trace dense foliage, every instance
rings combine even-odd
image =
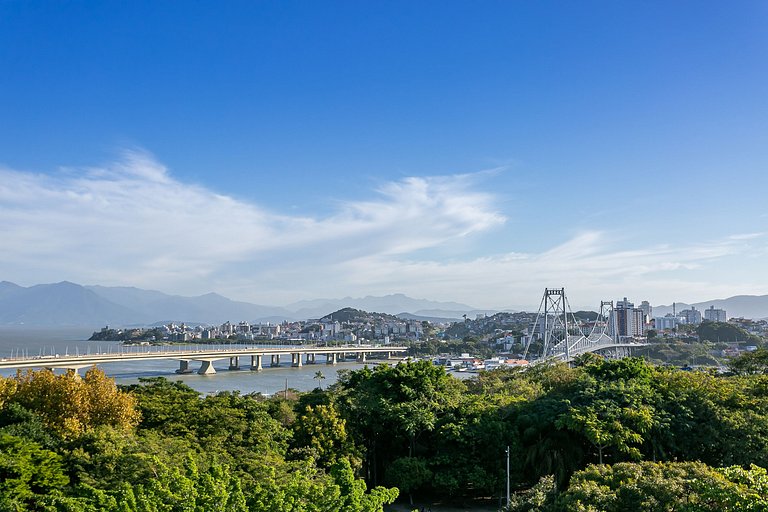
[[[704,321],[695,328],[700,341],[721,342],[749,342],[755,344],[761,344],[763,341],[761,337],[750,334],[742,328],[732,324],[723,322],[716,322]]]
[[[329,389],[272,398],[225,393],[204,397],[182,383],[153,378],[120,390],[96,368],[81,378],[41,371],[0,379],[0,510],[237,511],[379,511],[399,495],[417,505],[439,499],[501,498],[506,488],[506,451],[509,446],[511,485],[515,492],[509,510],[768,510],[768,382],[761,350],[743,361],[734,361],[734,375],[726,376],[652,366],[640,359],[607,360],[593,355],[582,357],[573,368],[557,365],[486,372],[462,382],[427,361],[346,372]]]
[[[353,464],[359,465],[359,460],[340,453],[331,455],[312,449],[311,444],[292,446],[295,423],[298,440],[312,440],[312,421],[333,427],[326,435],[344,446],[345,422],[323,407],[309,408],[299,421],[291,412],[299,403],[284,404],[281,400],[266,401],[229,392],[203,398],[186,385],[153,378],[122,391],[98,369],[91,369],[82,379],[74,375],[55,375],[49,371],[31,372],[12,378],[0,378],[0,511],[49,510],[85,511],[114,510],[123,512],[188,511],[377,511],[397,497],[398,490],[379,487],[367,491],[366,483],[355,476]]]
[[[651,462],[660,464],[658,471],[679,471],[664,464],[681,461],[698,461],[697,468],[723,475],[736,471],[716,468],[742,468],[755,478],[768,464],[768,378],[761,375],[725,376],[652,366],[640,359],[607,360],[590,354],[578,361],[574,369],[564,365],[538,366],[527,370],[505,369],[482,373],[471,381],[458,381],[426,362],[354,372],[344,377],[329,395],[349,422],[354,440],[364,451],[364,474],[370,483],[394,485],[420,500],[452,497],[499,497],[505,488],[505,448],[510,447],[512,489],[531,489],[542,477],[550,477],[553,494],[571,492],[588,467],[647,472]],[[573,510],[603,510],[603,505],[583,497]],[[765,497],[766,488],[757,486],[759,496]],[[651,507],[633,510],[668,510]],[[689,492],[702,493],[696,486]]]

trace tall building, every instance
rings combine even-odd
[[[685,319],[686,324],[696,325],[702,323],[702,317],[701,312],[697,310],[694,306],[691,306],[691,309],[686,309],[680,312],[679,316]]]
[[[713,305],[709,309],[704,310],[704,318],[709,321],[716,322],[727,322],[727,317],[725,309],[715,309]]]
[[[643,311],[645,318],[645,323],[650,323],[651,318],[653,317],[652,312],[652,307],[648,301],[642,301],[639,307],[639,309]]]
[[[610,325],[610,331],[612,335],[620,337],[624,336],[637,337],[644,336],[647,331],[644,311],[639,308],[635,308],[633,303],[629,302],[625,296],[624,301],[618,301],[614,307]]]

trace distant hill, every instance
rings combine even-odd
[[[5,281],[0,283],[0,325],[70,326],[135,325],[149,325],[161,322],[185,322],[191,324],[217,324],[229,321],[256,321],[267,316],[274,321],[294,318],[291,312],[279,307],[270,307],[234,301],[213,293],[195,297],[187,297],[168,295],[161,292],[125,287],[83,286],[68,282],[36,285],[27,288]]]
[[[191,297],[169,295],[158,291],[127,287],[83,286],[69,282],[36,285],[26,288],[4,280],[0,285],[0,325],[73,326],[144,326],[172,322],[183,322],[191,325],[246,321],[251,322],[280,322],[284,320],[303,320],[323,317],[333,312],[348,308],[391,315],[406,313],[437,318],[460,319],[464,313],[473,318],[479,313],[487,313],[459,303],[414,299],[400,293],[380,297],[368,296],[363,298],[323,299],[298,302],[285,307],[267,306],[235,301],[214,293]]]
[[[426,309],[413,312],[414,315],[430,318],[441,318],[456,321],[464,319],[464,315],[471,319],[474,319],[479,316],[490,316],[499,312],[499,310],[487,310],[469,309],[457,311],[453,311],[441,309]]]
[[[413,312],[418,315],[421,310],[441,310],[442,313],[449,312],[456,318],[461,318],[461,314],[476,310],[469,305],[453,302],[440,302],[423,299],[415,299],[402,294],[393,294],[382,296],[368,296],[361,298],[348,297],[341,299],[320,299],[300,301],[285,306],[285,308],[294,312],[300,318],[319,318],[333,311],[337,311],[348,307],[361,310],[395,315],[404,312]]]
[[[21,287],[4,281],[0,286],[0,324],[11,325],[66,326],[85,326],[107,324],[125,324],[140,321],[141,315],[132,309],[113,302],[79,285],[68,282],[36,285],[28,288]]]
[[[156,322],[160,320],[172,320],[178,322],[213,324],[223,323],[227,321],[255,321],[265,317],[279,318],[280,321],[293,318],[293,314],[283,308],[257,305],[245,302],[233,301],[220,295],[213,293],[192,297],[169,295],[156,291],[142,290],[137,288],[90,286],[86,288],[112,301],[129,307],[141,313],[143,318]]]
[[[374,320],[388,319],[395,320],[395,316],[384,313],[371,313],[353,308],[347,307],[324,316],[320,320],[325,322],[336,321],[343,323],[351,322],[360,323],[370,322]]]
[[[733,297],[689,304],[677,302],[675,306],[678,313],[684,309],[688,309],[692,306],[701,311],[703,317],[703,311],[713,305],[717,309],[725,309],[728,318],[736,317],[740,317],[756,319],[768,318],[768,295],[754,296],[756,295],[739,295]],[[653,306],[653,312],[654,316],[663,316],[668,313],[672,313],[672,305],[663,305],[659,306]]]
[[[426,316],[422,315],[403,312],[394,316],[402,320],[413,321],[420,321],[418,322],[426,321],[430,322],[434,324],[448,324],[453,323],[457,321],[463,320],[463,318],[458,318],[435,316]]]

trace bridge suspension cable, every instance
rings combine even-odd
[[[610,348],[643,346],[647,343],[633,341],[619,341],[615,338],[616,328],[613,301],[601,301],[600,310],[591,327],[589,334],[584,331],[572,310],[564,288],[546,288],[522,356],[528,360],[529,355],[534,359],[558,359],[568,361],[581,354]],[[541,343],[541,351],[535,355],[531,353],[531,347],[534,341]]]

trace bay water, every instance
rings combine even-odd
[[[282,357],[280,367],[272,368],[267,365],[259,372],[249,370],[250,357],[241,358],[241,365],[244,369],[232,371],[228,369],[229,358],[214,362],[217,373],[213,375],[177,374],[178,362],[171,360],[160,360],[133,362],[118,362],[101,365],[102,369],[119,384],[135,384],[143,377],[163,377],[173,381],[180,380],[202,394],[208,394],[223,391],[238,391],[242,394],[259,393],[270,395],[283,391],[286,387],[302,391],[309,391],[319,386],[325,387],[338,381],[338,370],[355,370],[363,368],[364,364],[353,362],[340,362],[336,365],[325,365],[323,357],[317,356],[318,364],[294,368],[290,366],[290,358]],[[93,333],[93,329],[68,327],[60,328],[14,327],[0,327],[0,359],[24,355],[33,356],[97,353],[115,353],[121,350],[122,342],[86,341]],[[135,350],[142,351],[153,350],[147,347],[122,347],[122,351]],[[14,375],[15,370],[0,371],[1,375]],[[190,369],[197,370],[196,363],[190,362]],[[316,372],[321,372],[324,378],[318,380]]]

